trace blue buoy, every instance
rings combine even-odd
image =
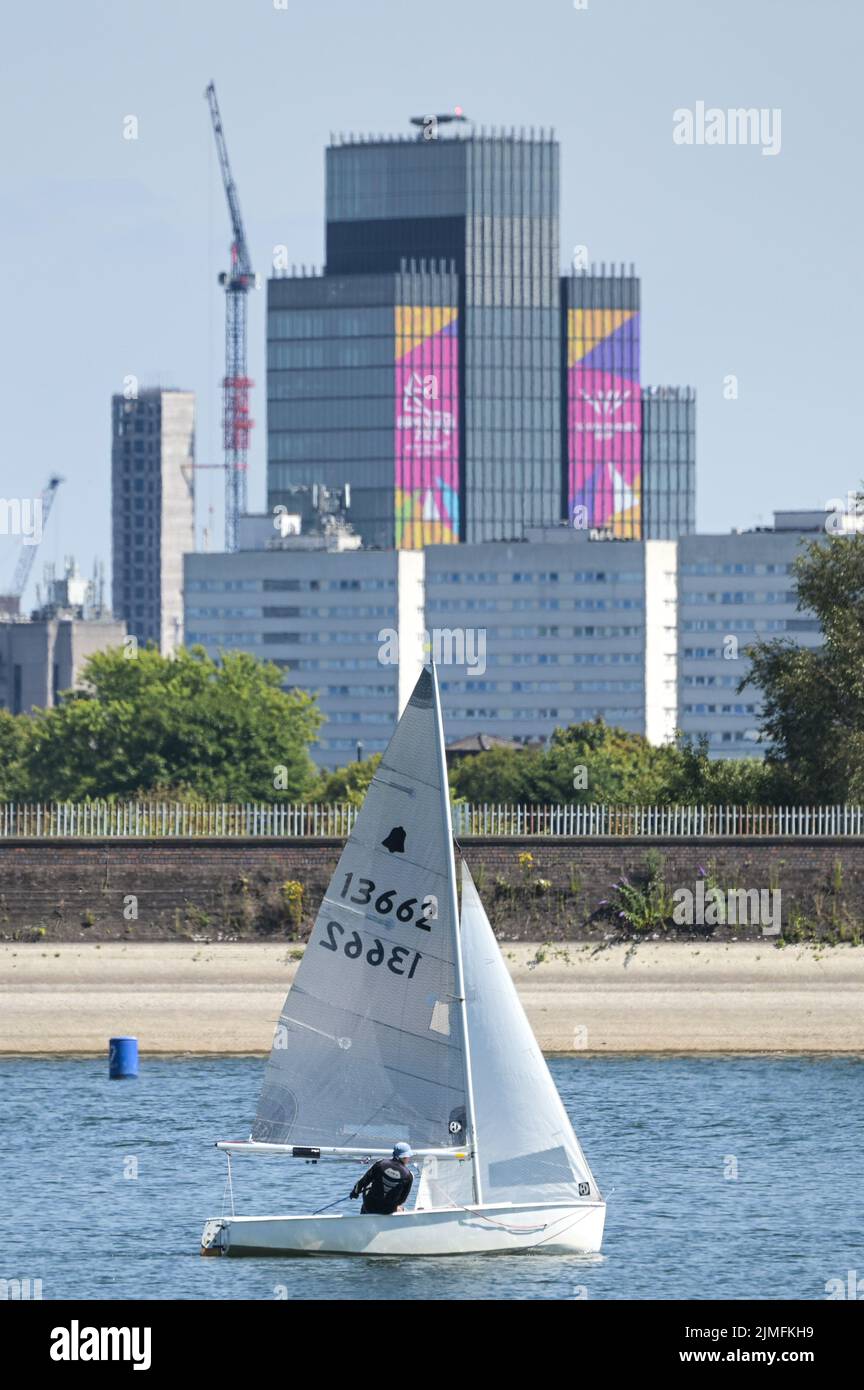
[[[138,1076],[138,1042],[136,1037],[114,1037],[109,1040],[109,1079],[132,1079]]]

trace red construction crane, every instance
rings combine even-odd
[[[204,91],[209,107],[232,228],[231,268],[217,277],[226,292],[225,369],[223,381],[223,440],[226,480],[225,507],[225,543],[227,552],[236,550],[239,517],[247,510],[247,480],[249,435],[254,423],[249,414],[249,392],[254,383],[247,376],[247,292],[257,284],[246,241],[236,186],[232,177],[215,88],[212,81]]]

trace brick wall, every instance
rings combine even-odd
[[[306,935],[341,849],[339,840],[164,840],[92,841],[5,840],[0,845],[0,938],[31,939],[35,932],[50,939],[162,938],[218,935],[297,938]],[[703,870],[709,882],[725,888],[780,888],[784,928],[795,928],[803,919],[829,930],[853,931],[864,915],[864,841],[671,840],[660,843],[624,839],[554,840],[477,838],[463,842],[465,854],[498,934],[506,939],[541,940],[573,939],[609,933],[612,923],[596,906],[622,872],[635,879],[645,874],[647,853],[652,849],[662,856],[667,886],[694,888]],[[532,856],[532,864],[519,863],[525,852]]]

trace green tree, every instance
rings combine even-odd
[[[554,731],[545,760],[550,790],[568,785],[573,789],[567,799],[583,802],[603,802],[611,804],[656,803],[667,799],[666,788],[676,755],[674,746],[654,746],[644,737],[597,720]],[[582,781],[588,782],[582,790],[577,784]],[[575,772],[584,767],[584,773]]]
[[[531,800],[531,791],[534,785],[537,766],[542,755],[535,750],[494,747],[487,751],[461,758],[451,767],[449,778],[452,790],[457,797],[470,802],[516,803]]]
[[[0,709],[0,801],[11,801],[23,798],[26,794],[26,783],[23,762],[30,726],[29,718],[24,715],[13,715],[4,709]]]
[[[626,732],[597,720],[554,731],[547,749],[496,749],[461,759],[451,773],[451,785],[458,796],[472,802],[531,802],[540,804],[605,802],[617,804],[666,800],[665,790],[676,758],[675,748],[654,747],[643,736]]]
[[[358,807],[362,804],[369,786],[381,760],[381,754],[375,754],[362,761],[356,761],[327,773],[323,773],[314,794],[314,800],[321,803],[336,802],[346,802]]]
[[[749,649],[751,669],[739,688],[752,685],[760,688],[763,706],[762,729],[767,745],[767,762],[779,772],[785,771],[789,785],[800,800],[826,803],[864,800],[864,537],[857,534],[809,544],[793,565],[799,596],[798,608],[819,620],[824,640],[818,648],[802,648],[785,639],[761,642]]]
[[[128,796],[168,788],[214,800],[300,800],[313,789],[318,777],[307,750],[322,720],[314,699],[302,691],[283,692],[279,668],[243,653],[226,654],[217,664],[199,646],[168,659],[150,647],[130,659],[120,648],[93,655],[85,667],[81,691],[67,692],[58,708],[34,712],[21,763],[30,798],[49,800]]]
[[[761,758],[713,759],[708,756],[708,738],[704,735],[697,739],[683,738],[679,740],[676,757],[670,761],[670,774],[664,799],[673,804],[764,805],[790,800],[792,787],[784,765],[771,763]]]
[[[783,764],[755,758],[736,760],[710,759],[706,740],[679,739],[678,743],[655,747],[643,736],[609,726],[599,720],[554,731],[546,750],[493,749],[459,761],[449,777],[456,796],[471,802],[592,803],[620,804],[767,804],[791,799],[794,786]]]

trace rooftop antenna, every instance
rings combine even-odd
[[[434,120],[437,126],[456,124],[469,124],[469,119],[460,106],[456,106],[452,112],[438,113],[431,117],[427,115],[409,117],[410,123],[416,127],[422,132],[423,128],[428,125],[430,118]]]

